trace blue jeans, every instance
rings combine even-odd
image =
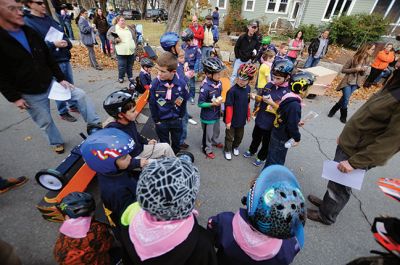
[[[179,148],[182,131],[182,119],[172,119],[170,120],[162,121],[158,124],[156,124],[156,132],[159,138],[161,143],[170,143],[172,148],[176,155],[180,150],[180,146]]]
[[[64,26],[66,30],[67,36],[68,34],[69,39],[74,40],[74,37],[72,27],[70,23],[68,22],[64,22]]]
[[[193,77],[188,80],[189,92],[189,96],[191,99],[195,99],[195,77]]]
[[[237,76],[237,72],[241,64],[246,64],[244,63],[250,62],[250,60],[245,62],[241,61],[240,59],[236,59],[234,63],[232,74],[230,80],[231,85],[232,87],[235,83],[235,80]]]
[[[294,64],[296,63],[297,58],[293,58],[288,56],[287,58]]]
[[[339,105],[340,104],[342,109],[347,109],[347,108],[351,94],[359,87],[356,85],[351,85],[344,87],[342,90],[343,95],[342,96],[339,101]]]
[[[69,61],[68,62],[64,62],[58,63],[60,69],[64,75],[65,76],[65,80],[72,84],[74,83],[73,78],[73,74],[72,67]],[[76,109],[77,107],[75,102],[71,100],[66,100],[68,101],[55,101],[60,116],[61,115],[68,113],[68,109],[67,104],[68,102],[69,108]]]
[[[392,70],[387,68],[372,82],[375,83],[379,83],[379,82],[382,78],[386,78],[390,76],[392,72]]]
[[[126,74],[129,80],[130,79],[133,77],[132,72],[133,64],[135,59],[135,55],[133,54],[131,55],[117,55],[118,67],[118,77],[119,79],[123,79],[126,72]]]
[[[288,149],[284,147],[285,143],[290,139],[285,135],[282,135],[282,131],[279,131],[275,129],[273,129],[271,135],[269,146],[268,155],[263,169],[271,165],[275,165],[276,164],[280,165],[284,165]]]
[[[180,140],[180,145],[182,145],[186,139],[187,137],[187,129],[188,125],[189,115],[187,111],[187,109],[185,113],[185,114],[182,120],[182,134]]]
[[[108,51],[108,54],[111,54],[110,43],[106,36],[106,33],[102,34],[99,34],[100,40],[101,40],[102,50],[104,54],[107,54]]]
[[[305,64],[303,68],[308,68],[317,66],[321,58],[315,58],[312,56],[308,56],[308,57]]]

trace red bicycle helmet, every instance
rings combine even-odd
[[[257,70],[257,68],[254,64],[248,63],[240,65],[240,66],[237,73],[239,79],[246,80],[252,80],[254,77]]]

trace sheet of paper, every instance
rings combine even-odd
[[[63,32],[61,32],[55,28],[51,26],[47,33],[45,37],[45,41],[53,42],[62,40],[63,38]]]
[[[344,173],[338,170],[337,167],[338,163],[334,161],[324,161],[323,167],[322,178],[324,178],[335,182],[355,189],[360,190],[361,190],[362,185],[365,174],[365,170],[356,169],[349,173]]]
[[[55,81],[52,84],[48,97],[50,99],[63,101],[68,100],[71,98],[71,93],[70,89],[68,89],[64,88],[61,84]]]

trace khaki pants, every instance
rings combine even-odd
[[[238,128],[231,127],[230,129],[226,129],[225,132],[225,149],[224,147],[225,152],[232,152],[232,150],[238,148],[243,138],[244,132],[244,127]]]
[[[151,145],[153,144],[143,146],[143,151],[139,154],[137,158],[152,159],[158,159],[164,157],[175,157],[175,154],[171,147],[168,143],[158,143],[154,145]]]

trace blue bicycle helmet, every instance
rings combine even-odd
[[[273,75],[286,76],[290,75],[294,68],[294,66],[292,62],[290,60],[286,59],[282,59],[280,60],[276,60],[273,64],[271,70],[272,68],[272,73]]]
[[[160,44],[162,48],[166,51],[170,52],[173,46],[174,48],[177,43],[178,43],[179,39],[179,35],[174,32],[165,32],[160,38]]]
[[[249,192],[246,200],[247,212],[250,223],[255,229],[264,234],[275,238],[286,239],[295,236],[302,247],[304,243],[304,232],[303,228],[305,223],[306,217],[305,202],[296,178],[290,170],[283,166],[279,165],[274,165],[268,167],[262,171]]]
[[[194,36],[194,34],[192,30],[188,28],[186,29],[181,33],[181,37],[182,41],[189,41],[193,40]]]
[[[59,208],[63,215],[67,215],[68,217],[73,218],[84,217],[91,216],[95,209],[95,202],[92,195],[88,193],[84,192],[72,192],[62,199],[62,201],[56,206]]]
[[[114,128],[106,128],[91,135],[83,142],[80,148],[83,158],[87,165],[93,170],[98,173],[105,174],[119,171],[115,163],[117,159],[130,153],[135,148],[135,142],[131,137],[121,130]]]

